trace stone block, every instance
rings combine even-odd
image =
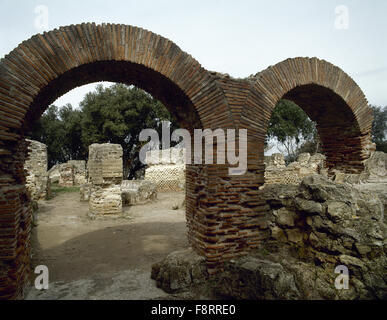
[[[123,177],[123,150],[121,145],[115,144],[105,143],[107,144],[93,144],[89,146],[89,158],[88,162],[89,180],[93,185],[100,185],[121,184]]]

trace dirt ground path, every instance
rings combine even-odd
[[[124,217],[107,217],[90,220],[87,216],[88,204],[79,201],[79,193],[60,193],[53,200],[39,202],[38,225],[33,230],[33,268],[37,265],[46,265],[50,273],[50,288],[46,291],[39,291],[33,288],[28,295],[27,299],[150,299],[168,296],[164,292],[158,289],[150,278],[151,264],[161,260],[170,252],[187,248],[185,212],[181,209],[177,210],[172,209],[173,205],[183,203],[184,193],[159,193],[156,201],[147,204],[124,208]]]

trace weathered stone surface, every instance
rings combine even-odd
[[[80,201],[88,202],[90,199],[92,185],[90,184],[84,184],[80,186]]]
[[[73,165],[69,163],[64,163],[66,164],[62,164],[59,168],[60,177],[59,178],[59,185],[62,186],[69,187],[74,186],[74,167]]]
[[[294,227],[295,225],[294,221],[295,215],[295,213],[286,209],[287,208],[283,207],[278,210],[274,210],[273,213],[276,218],[276,221],[278,225],[289,227]]]
[[[281,167],[285,167],[285,160],[284,155],[280,153],[276,153],[269,157],[268,156],[267,162],[267,166]]]
[[[216,294],[222,297],[236,299],[261,300],[271,300],[275,299],[292,300],[299,298],[300,294],[297,288],[294,277],[291,273],[287,272],[281,264],[271,261],[250,256],[242,258],[233,263],[228,263],[225,272],[219,275],[215,287]]]
[[[95,185],[100,185],[121,184],[123,177],[123,164],[122,160],[123,152],[121,145],[107,143],[105,144],[93,144],[89,146],[88,173],[89,171],[89,182]]]
[[[357,184],[366,183],[380,183],[387,184],[387,154],[383,152],[373,152],[370,157],[363,162],[365,170],[360,173],[349,174],[338,170],[333,170],[334,176],[334,181],[341,183]]]
[[[190,248],[188,249],[174,252],[170,254],[162,261],[153,265],[151,276],[156,282],[158,287],[169,293],[175,293],[184,291],[195,285],[202,284],[207,280],[208,276],[207,269],[204,257],[197,254]]]
[[[59,183],[60,177],[60,166],[63,164],[56,164],[50,170],[49,169],[47,173],[49,177],[51,183]]]
[[[103,215],[118,214],[122,214],[122,204],[121,189],[120,185],[113,185],[104,186],[92,185],[90,194],[89,205],[89,211],[90,217],[98,216]]]
[[[122,214],[122,206],[121,185],[123,178],[123,159],[122,161],[123,151],[121,145],[106,143],[108,144],[92,144],[89,148],[89,159],[88,163],[89,177],[89,182],[92,186],[91,187],[89,202],[89,210],[90,216],[94,216],[110,214]]]
[[[387,280],[385,276],[387,269],[386,246],[386,226],[384,222],[384,209],[381,201],[374,195],[373,191],[367,191],[365,186],[360,190],[349,185],[340,184],[318,175],[305,177],[301,184],[295,189],[288,190],[280,185],[267,186],[259,191],[271,207],[272,214],[269,218],[269,227],[271,231],[271,239],[260,247],[272,253],[270,259],[280,262],[283,267],[295,277],[297,288],[301,289],[298,299],[386,299],[387,285]],[[338,290],[332,285],[336,276],[333,272],[336,266],[341,264],[346,265],[350,271],[350,290],[343,292]],[[295,227],[290,223],[283,223],[278,217],[278,212],[294,212]]]
[[[121,185],[122,203],[123,206],[129,206],[144,203],[148,201],[157,199],[157,186],[150,181],[142,180],[124,180]]]
[[[69,163],[68,164],[72,165],[74,169],[74,185],[79,186],[87,183],[87,178],[86,161],[84,160],[71,160],[67,162]]]
[[[66,163],[63,163],[55,165],[48,171],[48,173],[51,183],[57,183],[63,186],[79,186],[87,183],[87,178],[86,161],[82,160],[71,160]]]
[[[26,140],[29,144],[27,153],[28,158],[25,162],[24,167],[27,173],[26,178],[26,187],[30,194],[33,201],[36,201],[42,199],[47,199],[50,194],[50,182],[48,178],[47,171],[47,146],[44,144],[37,141],[31,140]]]
[[[372,193],[341,185],[319,176],[312,176],[304,179],[302,185],[288,189],[281,185],[267,186],[259,192],[271,207],[271,215],[269,219],[270,238],[263,242],[245,257],[234,259],[223,266],[224,271],[213,277],[213,281],[204,285],[206,291],[211,292],[214,298],[251,299],[387,299],[387,289],[386,226],[383,221],[383,208],[379,199],[373,197]],[[349,268],[349,290],[338,290],[335,286],[335,281],[338,275],[334,269],[341,264]],[[179,274],[188,275],[187,269],[179,269]],[[168,272],[159,281],[168,280]],[[191,263],[187,262],[179,265],[191,267]],[[178,286],[187,291],[188,286]]]

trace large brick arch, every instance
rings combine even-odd
[[[344,72],[339,68],[326,61],[315,58],[291,58],[268,68],[249,79],[251,86],[251,91],[240,120],[243,125],[251,128],[252,138],[259,142],[259,152],[263,155],[262,142],[266,134],[267,127],[272,113],[276,105],[281,98],[291,100],[300,106],[317,125],[319,134],[322,141],[324,151],[327,156],[327,165],[331,168],[339,168],[348,172],[357,172],[363,170],[362,161],[369,157],[369,148],[372,149],[370,133],[373,119],[372,112],[360,87]]]
[[[134,84],[146,90],[167,104],[173,112],[188,124],[200,124],[208,127],[217,126],[228,117],[218,113],[219,117],[208,117],[208,99],[216,100],[219,106],[222,102],[222,93],[216,86],[210,74],[194,59],[169,40],[146,30],[132,26],[111,24],[97,25],[89,23],[60,28],[43,34],[39,34],[22,43],[0,62],[0,98],[2,117],[0,124],[9,128],[20,128],[32,119],[39,117],[47,105],[74,87],[93,82],[105,80]],[[214,107],[211,112],[216,112]]]
[[[181,126],[191,130],[195,128],[233,128],[231,112],[223,92],[213,80],[213,76],[194,59],[169,40],[146,30],[132,26],[111,24],[97,25],[89,23],[64,27],[43,34],[39,34],[23,42],[0,61],[0,298],[15,298],[23,296],[23,289],[31,275],[30,264],[30,235],[32,215],[30,201],[25,188],[25,175],[23,167],[26,151],[25,134],[33,123],[55,99],[77,86],[102,80],[133,84],[147,91],[163,102],[176,117]],[[204,248],[202,241],[205,231],[200,217],[199,210],[199,193],[207,194],[207,182],[215,173],[208,173],[205,165],[189,165],[186,170],[187,174],[187,213],[188,237],[192,246],[198,251],[203,252]]]

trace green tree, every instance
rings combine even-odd
[[[382,151],[387,153],[387,138],[386,140],[387,134],[387,106],[383,107],[382,107],[371,105],[370,107],[372,108],[374,115],[374,119],[373,123],[372,132],[373,141],[376,145],[377,151]]]
[[[319,147],[318,136],[315,123],[311,121],[305,112],[301,108],[291,101],[283,99],[281,99],[274,110],[270,120],[267,132],[267,136],[269,139],[276,138],[280,144],[280,145],[284,147],[289,161],[294,161],[298,155],[298,150],[303,143],[313,141],[317,151]]]
[[[172,121],[171,130],[177,127],[176,122],[162,103],[155,99],[150,95],[140,89],[122,84],[116,84],[110,87],[104,89],[102,85],[97,86],[95,91],[87,94],[84,99],[80,104],[83,115],[82,120],[82,142],[86,147],[93,143],[107,143],[107,142],[119,144],[123,147],[124,173],[124,177],[131,179],[135,178],[138,171],[145,167],[139,160],[139,151],[144,143],[140,143],[139,139],[139,135],[142,130],[146,128],[156,129],[161,135],[161,121],[166,120]]]
[[[72,108],[71,104],[68,104],[60,108],[54,105],[50,106],[34,126],[30,135],[29,136],[31,139],[39,141],[47,145],[48,161],[48,166],[51,167],[56,164],[66,162],[69,160],[75,160],[84,159],[87,150],[83,145],[81,139],[81,129],[80,125],[82,115],[80,111]]]
[[[51,105],[46,111],[36,123],[35,123],[29,138],[39,141],[47,145],[48,161],[48,166],[50,167],[59,162],[65,162],[65,157],[62,146],[62,140],[65,133],[62,122],[59,117],[59,109],[56,105]]]
[[[66,161],[71,160],[79,160],[86,159],[88,152],[88,148],[83,144],[82,139],[82,129],[81,124],[83,115],[81,111],[72,107],[71,104],[67,104],[59,110],[59,115],[65,134],[62,138],[62,145],[63,151],[65,155]]]

